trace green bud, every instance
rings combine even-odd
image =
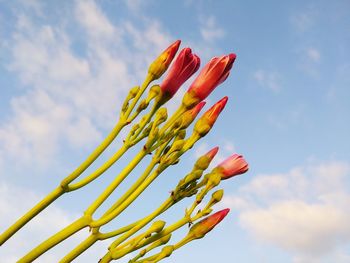
[[[154,222],[150,228],[150,231],[153,232],[160,233],[158,232],[162,231],[166,223],[165,221],[160,220],[155,222]]]
[[[162,250],[161,252],[162,256],[167,257],[168,257],[172,254],[174,250],[174,246],[172,245],[167,245],[169,246],[165,246]]]
[[[211,126],[206,122],[202,119],[199,119],[196,123],[194,127],[194,132],[196,132],[200,137],[204,137],[211,129]]]
[[[224,191],[225,190],[221,189],[216,191],[212,194],[212,200],[214,204],[220,202],[223,196],[224,192]]]
[[[185,140],[178,140],[174,142],[170,149],[169,153],[172,153],[176,151],[180,151],[183,147],[185,143]]]
[[[219,184],[221,180],[221,174],[217,173],[210,173],[208,179],[207,183],[207,187],[210,189],[212,189],[216,186],[219,185]]]
[[[140,112],[147,108],[149,103],[145,100],[142,100],[139,105],[137,109],[137,112]]]
[[[156,113],[156,117],[155,118],[156,124],[157,126],[162,123],[168,118],[167,109],[164,107],[160,108]]]
[[[149,102],[154,98],[157,97],[160,93],[160,86],[158,85],[154,85],[150,88],[149,93],[147,99],[148,103]]]
[[[176,136],[176,140],[183,140],[186,136],[186,130],[180,130],[178,133],[177,138]]]
[[[130,90],[128,96],[129,99],[131,99],[135,97],[136,97],[136,96],[138,93],[140,89],[140,87],[138,86],[136,86],[131,89]]]

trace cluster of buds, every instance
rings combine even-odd
[[[202,238],[218,224],[219,224],[228,213],[228,208],[212,214],[213,206],[222,200],[224,193],[223,189],[215,189],[222,181],[246,172],[249,166],[241,155],[234,154],[207,173],[205,173],[220,148],[215,147],[199,158],[194,164],[192,170],[180,180],[168,198],[156,209],[146,216],[126,226],[107,232],[102,232],[101,228],[106,225],[113,229],[113,221],[141,195],[145,189],[170,166],[180,162],[182,155],[190,149],[211,130],[227,103],[228,97],[224,97],[213,105],[197,119],[201,111],[206,104],[205,100],[217,86],[224,82],[230,74],[236,55],[230,54],[212,58],[203,68],[184,94],[182,101],[175,113],[168,117],[167,109],[164,105],[173,97],[183,84],[197,72],[200,66],[200,58],[187,47],[182,49],[176,57],[181,41],[179,40],[173,43],[154,60],[149,67],[147,76],[142,84],[131,89],[122,104],[119,121],[98,147],[89,155],[87,159],[57,185],[59,186],[11,226],[0,237],[0,246],[34,217],[62,195],[79,189],[91,183],[111,167],[130,149],[139,146],[139,150],[126,166],[102,192],[83,212],[81,217],[43,242],[24,256],[17,262],[32,262],[44,253],[80,230],[86,228],[90,229],[90,235],[75,248],[62,258],[60,262],[70,262],[98,241],[115,238],[100,262],[108,262],[119,259],[128,254],[139,252],[129,263],[157,262],[169,256],[177,249],[193,240]],[[95,213],[147,155],[152,155],[147,166],[135,182],[97,219]],[[97,169],[88,175],[84,174],[87,169],[128,126],[129,128],[121,147]],[[179,202],[193,197],[192,205],[186,209],[183,218],[169,225],[163,220],[154,220]],[[172,237],[172,232],[188,224],[193,224],[185,238],[172,245],[168,245]],[[148,94],[144,94],[153,81],[158,80],[168,70],[167,74],[159,84],[154,84],[148,89]],[[211,196],[204,207],[196,211],[198,205],[203,202],[212,190]],[[160,251],[150,256],[147,255],[160,246]],[[192,134],[187,135],[190,125],[193,124]]]

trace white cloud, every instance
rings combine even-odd
[[[315,8],[305,8],[307,9],[301,11],[298,13],[292,14],[290,18],[290,21],[293,27],[296,31],[300,33],[304,33],[308,31],[314,26],[315,22],[316,13]]]
[[[254,72],[253,77],[256,80],[259,85],[272,91],[277,92],[281,89],[280,78],[279,74],[276,72],[272,72],[260,69]]]
[[[294,256],[295,262],[304,262],[307,258],[312,258],[319,262],[329,262],[320,260],[323,257],[334,258],[339,251],[350,242],[350,216],[347,211],[350,204],[350,195],[349,186],[350,164],[335,162],[294,168],[286,174],[258,175],[247,184],[241,187],[236,195],[232,195],[225,198],[224,205],[229,206],[239,211],[239,219],[242,226],[258,239],[267,242],[291,252]]]
[[[320,53],[318,49],[314,48],[311,47],[306,50],[306,53],[309,59],[314,62],[319,62],[321,57]]]
[[[35,22],[29,14],[19,13],[15,30],[8,41],[6,47],[12,56],[8,69],[20,79],[27,89],[20,95],[11,100],[12,115],[0,125],[0,156],[9,160],[16,157],[17,163],[23,161],[28,164],[32,162],[42,165],[47,165],[52,161],[59,150],[62,141],[66,141],[76,149],[80,146],[84,150],[100,141],[102,131],[111,127],[117,118],[116,114],[122,98],[128,88],[140,82],[146,73],[147,65],[157,53],[164,49],[172,40],[157,21],[151,19],[145,20],[143,25],[139,26],[127,21],[117,25],[113,25],[108,18],[93,1],[77,1],[74,7],[75,11],[70,19],[79,23],[86,34],[81,35],[86,44],[86,56],[77,55],[72,46],[77,37],[64,28],[65,21],[56,25]],[[123,32],[127,32],[131,45],[121,37]]]
[[[15,262],[22,256],[46,239],[79,217],[79,215],[65,210],[55,205],[51,205],[45,211],[41,213],[0,247],[1,259],[1,263],[11,263]],[[42,198],[36,193],[25,188],[19,187],[0,181],[0,212],[1,216],[0,227],[0,233],[5,229]],[[85,229],[65,241],[40,257],[36,262],[40,263],[53,262],[57,262],[81,241],[89,235],[89,231]],[[80,256],[77,262],[97,262],[99,258],[106,253],[108,245],[111,241],[106,241],[97,243],[87,251]]]
[[[201,27],[200,30],[201,35],[204,40],[209,42],[213,42],[224,37],[225,36],[225,32],[223,28],[222,28],[217,25],[216,18],[213,16],[209,16],[207,17],[201,17],[200,20]]]

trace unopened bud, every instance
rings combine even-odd
[[[209,232],[226,217],[226,216],[229,212],[231,210],[227,208],[227,209],[222,210],[217,212],[212,215],[211,215],[197,223],[192,226],[190,230],[188,235],[192,237],[194,239],[199,239],[203,237]]]
[[[195,164],[195,169],[203,170],[207,169],[213,159],[217,153],[219,149],[219,147],[215,147],[209,151],[205,154],[203,155],[198,159],[197,160]]]
[[[181,124],[183,129],[186,129],[192,123],[199,113],[206,103],[207,102],[203,101],[198,104],[192,109],[185,112],[182,117],[182,124]]]
[[[162,231],[166,223],[165,221],[160,220],[155,222],[154,222],[150,228],[150,231],[153,232],[160,233],[158,232]]]
[[[172,61],[180,45],[181,41],[177,40],[164,51],[153,61],[148,70],[149,74],[153,75],[153,80],[160,78],[163,74],[168,68]]]
[[[228,96],[226,96],[212,106],[209,110],[204,113],[203,115],[197,122],[194,129],[200,136],[203,136],[207,134],[212,127],[216,121],[220,113],[221,113],[225,106],[228,100]]]
[[[167,245],[169,246],[165,246],[162,250],[161,253],[163,257],[168,257],[172,254],[174,250],[174,246],[172,245]]]
[[[216,203],[220,202],[223,196],[224,192],[224,191],[225,190],[221,189],[216,191],[212,194],[212,200]]]

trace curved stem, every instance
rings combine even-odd
[[[99,227],[106,224],[112,220],[127,208],[141,193],[144,189],[143,187],[142,191],[138,186],[132,194],[128,196],[125,194],[107,211],[104,216],[103,216],[99,219],[93,222],[92,222],[91,226],[94,227]],[[141,177],[143,178],[147,178],[144,182],[148,179],[147,177],[152,170],[156,164],[156,163],[152,161],[145,171]],[[126,200],[126,202],[120,202],[120,200]],[[157,177],[153,175],[154,179],[153,180]],[[112,210],[111,208],[115,208],[116,209]]]
[[[64,179],[62,180],[61,184],[64,188],[65,187],[74,180],[90,166],[100,155],[112,142],[116,137],[124,126],[126,125],[124,121],[119,121],[116,125],[103,141],[88,157],[84,162],[69,175]]]
[[[139,100],[142,95],[148,86],[153,80],[152,74],[151,76],[149,73],[141,86],[139,91],[137,95],[135,97],[125,113],[125,119],[127,119],[130,115],[132,111],[136,105],[136,104]],[[135,118],[137,116],[136,114]]]
[[[68,186],[68,191],[73,191],[78,189],[88,184],[97,178],[109,168],[130,148],[129,146],[124,144],[121,148],[108,159],[105,163],[92,173],[86,177],[79,181],[73,184],[69,185]]]
[[[75,233],[87,226],[88,226],[91,221],[91,218],[84,216],[83,216],[69,225],[65,228],[58,232],[42,243],[33,249],[18,261],[18,263],[25,263],[34,261],[37,258],[50,249],[66,239]]]
[[[119,185],[129,174],[137,165],[147,154],[147,153],[143,148],[135,157],[123,170],[114,180],[104,191],[88,208],[85,212],[85,214],[90,215],[92,215],[98,208],[112,193]]]
[[[142,228],[149,223],[156,217],[162,213],[174,204],[174,202],[172,198],[168,198],[163,204],[150,214],[142,219],[135,227],[131,229],[116,240],[111,244],[110,248],[113,249],[117,247],[128,238],[134,234]],[[115,257],[113,256],[113,258],[117,258]],[[127,245],[126,243],[125,246]],[[119,258],[122,256],[118,257]]]

